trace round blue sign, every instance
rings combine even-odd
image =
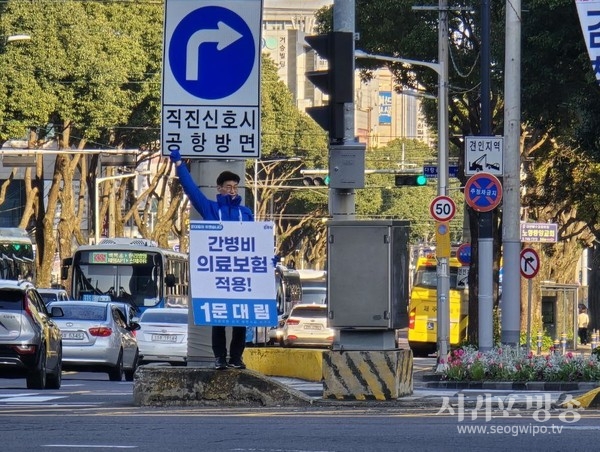
[[[464,243],[459,246],[456,253],[457,258],[461,264],[466,265],[470,265],[471,259],[471,244],[469,243]]]
[[[479,173],[470,177],[465,185],[464,193],[467,204],[476,211],[483,212],[487,212],[492,210],[500,204],[502,197],[502,187],[500,181],[494,175],[487,173]]]
[[[169,63],[174,77],[181,87],[190,94],[203,99],[221,99],[233,94],[243,86],[251,74],[254,66],[256,53],[253,34],[247,24],[239,15],[223,7],[209,6],[195,10],[182,19],[173,32],[168,53]]]

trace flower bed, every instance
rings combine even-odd
[[[600,363],[596,354],[586,355],[569,352],[565,354],[551,353],[544,355],[536,355],[531,352],[527,354],[522,349],[511,347],[498,347],[486,352],[481,352],[473,347],[465,347],[452,351],[448,358],[446,368],[442,374],[442,379],[450,381],[503,381],[526,382],[532,381],[549,382],[584,382],[600,380]]]

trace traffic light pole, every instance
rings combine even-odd
[[[355,198],[356,194],[354,189],[341,189],[332,187],[329,191],[329,213],[333,220],[354,220],[356,217],[356,205]],[[333,10],[333,28],[334,32],[348,32],[354,35],[355,29],[355,0],[335,0]],[[353,94],[352,101],[344,104],[343,125],[343,139],[342,144],[350,144],[354,143],[354,113]],[[354,73],[354,60],[352,57],[352,69],[351,73],[347,75],[352,77],[352,92],[354,92],[354,85],[353,81]],[[329,156],[331,162],[332,152],[332,143],[330,142]],[[352,55],[354,54],[354,39],[352,39]]]
[[[446,0],[440,0],[438,8],[439,12],[439,63],[424,62],[415,60],[371,54],[361,51],[355,51],[355,56],[359,58],[372,59],[397,63],[402,63],[427,67],[435,71],[438,75],[438,192],[438,196],[447,196],[448,188],[449,156],[448,95],[448,8]],[[437,256],[437,334],[438,354],[436,371],[442,371],[447,365],[447,357],[450,350],[450,335],[449,278],[449,255]],[[430,9],[430,7],[422,7],[421,9]]]

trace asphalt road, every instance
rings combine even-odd
[[[46,451],[92,451],[127,450],[156,452],[173,451],[289,452],[416,451],[486,450],[573,451],[596,450],[599,431],[599,412],[583,411],[575,423],[561,420],[560,412],[554,411],[542,422],[530,412],[511,411],[511,417],[498,417],[503,414],[496,411],[488,421],[482,413],[474,419],[468,411],[462,420],[457,413],[429,408],[360,407],[320,406],[301,408],[238,408],[216,407],[164,408],[134,407],[131,402],[132,382],[111,382],[102,374],[66,374],[63,387],[57,391],[31,391],[11,380],[0,380],[0,428],[2,432],[2,450],[13,452]]]

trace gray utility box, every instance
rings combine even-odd
[[[410,225],[408,221],[383,220],[379,221],[330,221],[328,228],[328,305],[329,325],[338,328],[397,329],[408,326],[408,318],[407,309],[409,293],[409,239]]]

